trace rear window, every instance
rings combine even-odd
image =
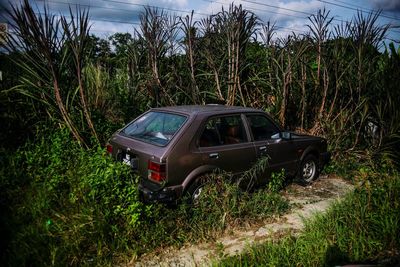
[[[175,134],[183,125],[187,118],[184,116],[170,113],[162,112],[148,112],[130,124],[122,130],[122,133],[130,137],[136,138],[146,142],[151,143],[158,145],[164,146],[168,144]]]

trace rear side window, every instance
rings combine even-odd
[[[247,119],[248,119],[253,136],[253,137],[255,141],[271,139],[275,135],[280,132],[279,131],[279,130],[271,120],[264,116],[260,115],[247,115]]]
[[[186,120],[186,116],[163,112],[148,112],[130,124],[124,129],[123,129],[122,133],[126,135],[146,142],[164,146],[168,144],[175,134],[182,126]]]
[[[208,120],[199,141],[199,147],[207,147],[223,145],[235,144],[249,141],[247,139],[247,138],[241,117],[240,115],[235,115],[233,116],[215,117]]]

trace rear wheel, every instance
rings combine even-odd
[[[188,192],[186,194],[190,203],[194,205],[197,205],[202,195],[202,192],[207,180],[207,176],[201,176],[197,178],[196,179],[189,187],[186,192]]]
[[[319,174],[319,163],[316,157],[315,156],[310,154],[305,157],[301,163],[300,166],[298,173],[298,177],[303,184],[309,184],[313,181],[318,178]]]

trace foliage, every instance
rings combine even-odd
[[[26,0],[9,10],[13,31],[0,52],[0,70],[4,73],[0,87],[0,192],[1,261],[10,265],[103,265],[120,253],[138,254],[156,247],[209,238],[247,219],[260,219],[287,210],[287,203],[276,193],[282,185],[283,173],[272,174],[267,190],[257,190],[251,193],[239,190],[238,184],[226,182],[225,174],[213,175],[199,206],[193,209],[182,203],[172,210],[162,205],[145,206],[138,200],[137,179],[127,168],[105,156],[98,142],[104,144],[112,133],[134,117],[154,106],[215,103],[249,106],[266,110],[285,127],[326,137],[334,159],[327,171],[345,175],[363,186],[324,216],[308,224],[307,232],[296,238],[286,238],[278,244],[268,243],[259,249],[271,252],[267,255],[257,250],[250,252],[246,259],[228,259],[227,263],[248,264],[255,263],[289,265],[294,262],[305,265],[317,265],[327,262],[323,256],[338,254],[351,261],[380,259],[379,248],[383,251],[398,250],[398,209],[398,174],[388,175],[390,168],[399,168],[400,134],[399,90],[400,50],[382,41],[390,26],[377,24],[378,13],[365,14],[358,12],[353,20],[334,26],[328,11],[321,10],[309,18],[310,33],[299,35],[294,33],[277,38],[275,24],[268,21],[264,24],[251,12],[233,4],[229,8],[196,22],[192,16],[181,18],[170,15],[165,11],[147,7],[141,15],[141,25],[133,35],[117,33],[105,40],[90,34],[89,11],[70,9],[70,16],[54,16],[47,11],[39,12]],[[250,187],[267,163],[260,161],[239,180]],[[375,168],[376,162],[387,167]],[[355,235],[351,234],[353,227],[358,227]]]
[[[333,266],[354,263],[377,263],[384,265],[392,266],[399,262],[398,254],[400,250],[399,236],[400,230],[400,201],[400,178],[398,173],[384,174],[363,170],[359,174],[365,182],[356,187],[356,190],[340,202],[334,204],[326,214],[321,214],[306,222],[305,228],[299,236],[290,236],[278,241],[269,241],[264,244],[253,247],[242,255],[227,258],[215,265],[222,266],[290,266],[295,263],[299,266]]]
[[[37,144],[29,144],[20,150],[13,156],[2,155],[8,167],[2,165],[2,192],[6,193],[3,209],[8,217],[2,217],[2,221],[6,226],[5,231],[11,231],[10,239],[2,242],[9,242],[6,250],[11,264],[16,265],[32,264],[37,265],[46,265],[61,262],[72,264],[83,263],[93,260],[93,255],[104,256],[110,255],[110,249],[122,246],[127,242],[124,237],[128,229],[137,227],[144,207],[138,200],[137,187],[137,178],[132,175],[129,169],[107,157],[102,148],[95,148],[87,151],[81,148],[77,142],[73,142],[66,128],[52,133],[46,132],[39,133],[47,137],[39,139]]]
[[[0,222],[3,239],[1,245],[2,251],[1,258],[9,265],[82,265],[103,264],[109,262],[121,253],[139,254],[162,245],[178,245],[188,241],[196,241],[220,234],[230,225],[243,223],[249,219],[261,220],[274,214],[280,214],[288,209],[288,203],[278,194],[262,190],[251,193],[241,191],[237,184],[231,184],[225,175],[220,174],[212,177],[214,181],[205,188],[205,196],[200,205],[193,209],[184,202],[173,209],[160,205],[144,205],[139,199],[137,185],[138,179],[127,166],[115,161],[106,155],[104,149],[98,147],[88,150],[83,148],[71,138],[69,131],[65,127],[55,131],[43,130],[37,133],[39,137],[35,143],[29,143],[9,156],[5,150],[1,154],[1,176],[0,187],[2,194],[0,209],[2,214]],[[40,129],[47,128],[41,125]]]
[[[286,176],[285,170],[283,169],[279,172],[274,172],[271,174],[271,178],[269,182],[268,183],[268,189],[272,192],[278,193],[283,187]]]
[[[206,185],[202,190],[202,194],[199,203],[195,206],[193,216],[199,231],[214,229],[225,229],[227,225],[247,221],[246,219],[251,218],[254,220],[258,218],[264,218],[269,215],[282,213],[288,209],[288,204],[280,195],[275,192],[268,192],[263,188],[250,192],[242,189],[239,183],[230,183],[227,179],[228,175],[223,173],[221,174],[214,174],[207,176]]]
[[[21,104],[26,104],[38,123],[45,120],[47,116],[61,120],[82,144],[98,135],[102,143],[106,138],[101,136],[103,127],[109,122],[122,124],[150,107],[168,105],[214,102],[257,107],[269,111],[285,127],[327,137],[335,156],[341,153],[367,148],[378,155],[384,153],[392,159],[398,158],[399,139],[398,84],[394,82],[398,74],[400,59],[393,43],[383,48],[383,41],[390,25],[378,25],[379,12],[366,15],[359,11],[352,20],[333,27],[329,11],[321,10],[309,17],[309,34],[299,35],[292,33],[285,37],[277,38],[275,25],[270,22],[263,23],[251,12],[233,4],[228,9],[198,21],[189,16],[182,18],[152,7],[146,7],[141,15],[140,26],[133,35],[116,33],[107,40],[89,35],[88,11],[71,10],[70,18],[52,16],[46,12],[38,15],[26,0],[21,6],[15,5],[10,12],[17,34],[4,45],[10,53],[8,57],[16,66],[21,78],[7,83],[0,99],[7,104],[15,91],[34,99],[21,98]],[[27,28],[31,23],[38,34],[32,34]],[[262,42],[255,38],[259,33],[262,37]]]

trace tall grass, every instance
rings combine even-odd
[[[142,12],[140,29],[134,37],[115,35],[110,39],[117,50],[112,51],[110,41],[88,36],[88,14],[77,12],[71,20],[52,15],[47,10],[39,14],[26,0],[21,5],[15,4],[10,13],[15,34],[8,36],[8,42],[4,43],[8,53],[0,63],[7,79],[0,91],[0,118],[3,126],[0,169],[1,177],[1,256],[6,264],[22,265],[99,264],[106,262],[118,252],[140,253],[160,245],[180,244],[189,240],[197,240],[222,233],[230,224],[250,218],[257,219],[287,210],[287,204],[273,192],[257,191],[250,195],[225,182],[222,176],[215,176],[216,186],[204,189],[208,192],[203,204],[193,210],[183,205],[172,211],[162,206],[144,206],[137,202],[136,178],[128,169],[104,156],[96,141],[90,142],[96,135],[104,143],[114,130],[148,108],[159,105],[222,102],[251,106],[267,110],[287,127],[326,136],[337,159],[350,158],[345,164],[330,169],[346,173],[361,161],[390,159],[398,168],[399,150],[399,90],[400,52],[391,45],[382,53],[380,49],[389,25],[377,25],[378,14],[363,15],[360,11],[353,20],[335,27],[330,33],[328,11],[320,11],[310,18],[312,36],[291,34],[284,38],[274,38],[275,24],[261,25],[253,13],[236,6],[199,21],[184,20],[149,7]],[[370,187],[361,188],[345,202],[356,211],[353,218],[345,216],[351,209],[339,204],[327,216],[318,219],[304,236],[286,239],[277,244],[265,244],[276,258],[254,251],[254,262],[259,258],[264,264],[303,262],[305,266],[323,264],[323,254],[337,250],[351,261],[360,259],[375,260],[365,249],[377,252],[377,247],[391,249],[378,235],[387,238],[394,247],[399,245],[387,235],[393,230],[387,227],[398,214],[395,209],[390,210],[386,205],[399,205],[387,193],[398,196],[391,188],[398,188],[398,175],[393,175],[393,181],[385,174],[369,183],[385,192],[376,192]],[[84,151],[72,140],[67,131],[52,133],[44,129],[49,126],[33,127],[54,120],[66,125],[76,140],[93,146]],[[27,138],[37,137],[16,152],[2,149],[16,140],[15,135],[21,132],[26,136],[16,143],[20,145]],[[282,184],[278,174],[268,188],[275,192]],[[356,226],[362,229],[350,238],[343,237],[348,230]],[[264,30],[264,43],[257,42],[258,26]],[[350,220],[362,218],[367,223],[352,225]],[[176,49],[178,43],[184,44],[187,55]],[[333,232],[324,231],[318,224],[330,226]],[[82,22],[87,30],[76,26]],[[179,29],[184,29],[186,34],[178,34]],[[245,265],[253,261],[249,256]]]
[[[192,208],[184,202],[173,209],[162,205],[145,205],[139,201],[137,185],[138,179],[126,165],[116,162],[106,155],[104,149],[99,147],[88,150],[81,148],[77,142],[72,140],[68,130],[64,128],[60,130],[38,132],[39,137],[35,143],[29,143],[12,154],[1,151],[0,185],[1,193],[0,209],[1,243],[1,258],[3,263],[10,266],[33,265],[98,265],[111,264],[117,257],[121,261],[149,250],[170,245],[180,245],[189,241],[196,242],[220,235],[231,226],[251,221],[258,221],[285,212],[288,208],[288,203],[278,194],[264,189],[251,193],[241,191],[237,185],[228,182],[223,174],[213,176],[214,181],[205,188],[204,197],[197,208]]]
[[[289,236],[277,241],[270,241],[258,246],[251,247],[245,254],[224,259],[215,265],[222,266],[333,266],[351,263],[378,263],[383,265],[392,266],[399,263],[400,241],[400,177],[398,173],[386,174],[364,172],[363,177],[364,183],[361,184],[343,200],[334,204],[326,214],[320,214],[305,223],[305,228],[298,237]]]
[[[91,136],[101,135],[102,127],[111,121],[127,122],[135,115],[155,106],[218,102],[233,105],[250,106],[267,110],[286,127],[327,137],[335,154],[363,149],[367,146],[378,152],[383,150],[393,158],[398,157],[397,149],[387,150],[392,143],[398,148],[398,129],[399,113],[392,108],[399,105],[397,94],[399,86],[395,81],[400,68],[399,52],[392,43],[382,53],[385,37],[391,26],[378,24],[379,12],[368,14],[358,12],[352,20],[333,27],[329,11],[320,10],[309,17],[309,32],[305,34],[291,34],[281,38],[275,38],[276,27],[269,22],[265,25],[251,12],[240,6],[231,5],[228,9],[198,21],[189,16],[184,19],[169,14],[164,10],[148,7],[140,14],[140,25],[134,35],[117,33],[105,40],[89,35],[88,12],[71,12],[71,18],[53,16],[47,12],[38,14],[27,0],[20,4],[15,4],[9,12],[16,32],[4,45],[10,53],[8,57],[15,62],[20,80],[14,82],[14,91],[34,97],[30,99],[21,98],[21,102],[35,102],[36,106],[29,105],[27,113],[37,115],[36,121],[43,121],[46,117],[57,118],[69,127],[76,139],[87,143]],[[257,37],[263,30],[263,44]],[[389,146],[385,146],[383,139],[389,139]],[[32,26],[38,34],[32,34]],[[180,43],[183,49],[176,49]],[[40,112],[33,107],[40,106]]]
[[[87,151],[81,148],[77,142],[72,141],[68,131],[64,130],[47,133],[46,138],[41,138],[37,144],[30,144],[20,150],[12,156],[3,154],[7,166],[3,165],[1,169],[1,182],[4,205],[1,210],[5,212],[1,220],[6,226],[4,230],[10,232],[8,238],[1,240],[6,249],[1,253],[8,265],[31,265],[70,264],[86,263],[96,256],[103,258],[110,254],[110,250],[123,246],[129,241],[123,237],[130,225],[137,225],[138,217],[143,207],[137,198],[137,178],[133,176],[128,168],[115,163],[104,155],[103,149],[97,148]]]

